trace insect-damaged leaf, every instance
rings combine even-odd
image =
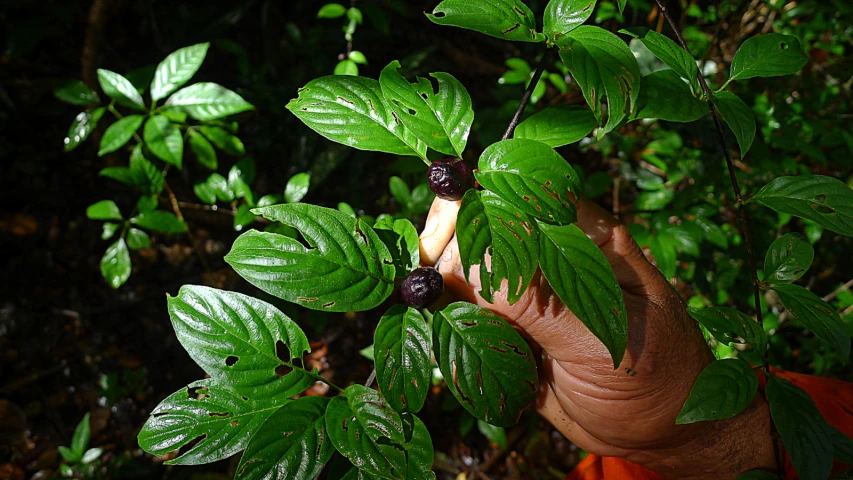
[[[545,10],[543,18],[543,33],[548,36],[550,43],[554,43],[562,36],[577,28],[585,22],[591,15],[596,4],[596,0],[550,0]]]
[[[427,17],[436,24],[454,26],[476,31],[496,38],[513,41],[532,42],[540,42],[546,39],[544,34],[536,31],[536,19],[529,7],[520,0],[482,0],[474,2],[467,0],[444,0],[436,6],[432,13],[426,13]]]
[[[390,405],[399,412],[417,412],[422,408],[428,392],[431,375],[431,337],[428,325],[419,311],[413,308],[400,305],[395,305],[382,316],[374,334],[374,350],[377,384]]]
[[[767,337],[763,329],[756,321],[745,314],[735,309],[726,307],[712,307],[701,309],[691,309],[687,311],[694,319],[698,321],[720,342],[730,346],[741,345],[749,345],[759,357],[763,357],[766,349]]]
[[[836,178],[816,175],[778,177],[762,188],[747,202],[755,202],[777,211],[811,220],[832,231],[848,236],[853,236],[853,189]]]
[[[814,247],[800,234],[788,233],[775,240],[771,245],[766,254],[764,272],[766,277],[765,281],[769,283],[790,283],[802,277],[811,265],[814,258]]]
[[[505,321],[495,313],[470,303],[456,302],[435,313],[433,321],[433,342],[436,359],[450,390],[467,411],[476,417],[493,425],[506,427],[515,424],[525,408],[532,404],[538,391],[538,379],[536,367],[531,350],[522,337]]]
[[[386,246],[390,252],[396,272],[396,278],[404,278],[413,270],[418,267],[420,260],[418,234],[413,224],[407,219],[394,220],[390,217],[386,217],[376,222],[373,227],[376,233]]]

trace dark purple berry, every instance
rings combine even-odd
[[[474,184],[474,177],[471,168],[463,161],[453,158],[447,158],[433,162],[428,171],[428,181],[430,189],[440,198],[446,200],[460,200],[469,189],[473,188]]]
[[[442,295],[444,286],[443,279],[440,273],[432,267],[423,267],[415,270],[406,277],[403,282],[401,288],[401,295],[405,304],[412,307],[419,308],[425,308],[435,303]]]

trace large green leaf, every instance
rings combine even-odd
[[[107,248],[100,262],[100,269],[103,277],[112,288],[117,288],[124,284],[130,276],[132,267],[128,249],[124,239],[120,238]]]
[[[121,75],[111,71],[103,69],[97,69],[99,83],[103,91],[112,99],[117,103],[121,105],[143,111],[146,110],[142,97],[130,81]]]
[[[101,140],[100,146],[98,154],[100,156],[116,151],[127,143],[141,126],[144,120],[144,116],[140,115],[129,115],[120,119],[108,127]]]
[[[188,229],[187,224],[176,217],[173,213],[160,210],[151,210],[153,211],[142,212],[130,219],[130,222],[140,227],[164,233],[185,233]]]
[[[426,13],[427,17],[433,22],[440,25],[454,26],[475,31],[504,40],[530,42],[540,42],[545,40],[545,34],[536,31],[536,19],[529,7],[520,0],[482,0],[475,2],[468,0],[444,0],[435,7],[432,13]]]
[[[725,307],[713,307],[701,309],[689,309],[688,313],[699,322],[720,342],[730,346],[745,345],[751,346],[759,357],[763,357],[767,347],[767,337],[763,328],[753,319],[736,309]]]
[[[138,435],[140,448],[154,455],[162,456],[200,439],[192,447],[181,455],[166,462],[168,464],[195,465],[215,462],[227,458],[244,449],[252,436],[271,415],[281,408],[283,402],[272,398],[256,397],[248,398],[235,393],[213,379],[206,379],[191,383],[168,397],[156,407]]]
[[[174,93],[166,102],[165,106],[174,108],[185,113],[192,118],[201,121],[210,121],[254,109],[253,105],[244,100],[240,95],[215,83],[203,82],[188,86]]]
[[[167,56],[157,67],[150,88],[150,93],[153,101],[157,101],[166,97],[191,79],[201,65],[208,51],[209,43],[199,44],[179,49]]]
[[[298,203],[257,208],[254,214],[297,228],[306,240],[309,248],[294,239],[277,234],[249,231],[240,236],[225,259],[242,277],[268,293],[312,309],[335,312],[368,310],[379,305],[391,294],[394,284],[395,271],[390,254],[373,229],[365,223],[335,210]]]
[[[797,285],[777,285],[773,288],[779,296],[785,307],[810,330],[823,340],[831,344],[841,354],[842,358],[847,358],[850,353],[850,339],[846,332],[846,328],[839,315],[832,306],[825,302],[810,291]]]
[[[464,86],[450,74],[440,72],[429,74],[438,81],[438,91],[434,90],[432,85],[428,79],[418,77],[415,84],[409,83],[398,71],[400,64],[396,59],[382,70],[379,80],[382,93],[397,117],[411,133],[430,148],[445,154],[461,157],[464,150],[474,117],[470,96]]]
[[[321,397],[303,397],[286,404],[269,417],[252,437],[241,459],[234,478],[238,480],[256,480],[267,479],[290,480],[314,480],[331,457],[334,448],[326,433],[325,412],[329,399]]]
[[[492,192],[470,189],[463,198],[456,222],[461,261],[467,279],[471,266],[480,265],[481,297],[489,301],[493,301],[493,292],[500,290],[503,279],[507,280],[507,301],[511,304],[516,302],[526,289],[536,271],[539,254],[539,234],[532,219]],[[491,256],[489,268],[486,257]]]
[[[814,249],[809,241],[802,234],[788,233],[776,239],[771,245],[765,257],[764,271],[766,283],[790,283],[802,277],[811,265],[814,258]]]
[[[755,118],[750,108],[737,95],[724,91],[713,95],[713,102],[723,119],[734,133],[741,151],[741,156],[745,156],[752,144],[755,136],[756,128]]]
[[[515,329],[495,313],[470,303],[456,302],[436,312],[433,319],[433,341],[436,360],[451,392],[472,415],[493,425],[506,427],[515,424],[524,410],[533,403],[538,392],[538,378],[535,361],[528,345]]]
[[[301,357],[311,350],[308,341],[301,329],[283,313],[269,304],[245,295],[200,286],[186,285],[181,288],[177,297],[168,297],[168,310],[178,339],[196,363],[216,380],[241,394],[254,398],[266,398],[269,402],[281,405],[290,397],[303,391],[314,383],[314,377],[300,367]]]
[[[560,105],[553,107],[549,107],[531,116],[519,124],[514,131],[513,138],[535,140],[554,148],[578,142],[589,134],[597,126],[597,121],[591,110],[574,105]]]
[[[397,278],[404,278],[413,270],[418,267],[420,260],[418,233],[413,224],[407,219],[394,220],[390,217],[386,217],[376,223],[373,227],[379,237],[387,247],[391,255]]]
[[[479,171],[475,173],[477,181],[485,188],[499,195],[519,210],[533,217],[551,223],[568,224],[577,221],[574,199],[580,195],[580,179],[573,169],[559,154],[546,144],[534,140],[520,139],[511,139],[492,144],[482,153],[478,163]]]
[[[674,70],[661,70],[643,77],[637,102],[637,109],[631,119],[655,118],[667,121],[680,122],[693,122],[706,115],[709,110],[708,103],[698,99],[693,95],[688,84],[684,82]]]
[[[179,168],[182,168],[183,147],[183,139],[179,129],[172,124],[169,119],[161,115],[156,115],[151,117],[146,121],[143,133],[145,142],[153,154],[164,161]]]
[[[216,170],[218,165],[217,155],[212,145],[207,138],[193,129],[189,129],[188,132],[188,142],[191,149],[197,158],[200,164],[211,170]]]
[[[54,94],[56,98],[64,102],[75,105],[84,106],[99,102],[99,98],[96,92],[93,91],[80,80],[70,80],[59,83],[54,89]]]
[[[652,53],[680,77],[688,81],[691,93],[699,96],[702,92],[698,79],[698,69],[696,61],[691,54],[666,36],[645,27],[634,27],[619,31],[640,40]]]
[[[64,151],[69,152],[73,150],[86,140],[95,128],[106,110],[103,106],[95,109],[86,111],[79,113],[70,126],[68,133],[64,141]]]
[[[377,385],[392,408],[399,412],[417,412],[422,408],[428,392],[431,376],[431,337],[428,325],[419,311],[413,308],[402,305],[395,305],[382,316],[374,334],[374,349]]]
[[[627,344],[627,316],[622,290],[605,256],[594,242],[588,238],[580,228],[574,225],[556,226],[538,222],[540,231],[540,268],[554,291],[562,301],[574,314],[605,345],[612,356],[615,369],[620,365]]]
[[[853,236],[853,189],[838,179],[825,176],[810,175],[806,176],[789,176],[777,178],[765,186],[748,201],[758,203],[774,210],[810,220],[832,231],[849,236]]]
[[[758,390],[758,380],[755,373],[747,362],[739,359],[725,359],[711,363],[699,374],[683,407],[676,419],[676,424],[687,424],[702,421],[725,419],[733,417],[749,406]]]
[[[545,9],[543,20],[543,32],[548,38],[550,43],[557,42],[559,38],[580,26],[590,17],[594,9],[597,0],[550,0]]]
[[[795,468],[801,479],[808,480],[823,480],[829,477],[833,462],[833,448],[831,434],[820,412],[813,401],[807,393],[789,381],[784,379],[768,376],[765,392],[768,398],[772,419]]]
[[[586,100],[601,125],[602,121],[602,101],[606,96],[608,104],[607,122],[598,133],[599,138],[619,125],[622,121],[634,113],[640,89],[641,74],[636,59],[626,44],[616,35],[599,27],[583,25],[560,38],[560,56],[580,86]]]
[[[378,151],[401,155],[418,156],[426,161],[426,145],[404,126],[384,97],[378,81],[361,77],[345,76],[328,76],[315,79],[299,90],[298,97],[287,104],[288,109],[314,131],[330,140],[362,150]]]
[[[739,48],[735,54],[731,64],[731,72],[729,81],[746,79],[756,77],[767,77],[789,75],[797,72],[807,63],[808,57],[802,50],[799,39],[794,36],[776,33],[764,34],[748,38]]]

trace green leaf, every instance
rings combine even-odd
[[[690,395],[676,418],[676,425],[688,424],[703,421],[724,419],[733,417],[749,406],[758,390],[758,381],[755,373],[747,362],[739,359],[725,359],[716,361],[707,366],[699,375],[691,390]]]
[[[298,229],[306,240],[309,248],[294,239],[277,234],[249,231],[238,237],[225,260],[247,281],[270,294],[315,310],[342,312],[369,310],[381,304],[393,291],[395,271],[388,250],[371,227],[361,221],[331,209],[298,203],[258,208],[253,213]]]
[[[787,380],[768,375],[765,391],[769,402],[772,419],[782,439],[783,444],[800,478],[807,479],[825,479],[829,477],[832,467],[832,440],[831,435],[821,414],[808,394]]]
[[[407,472],[406,451],[401,447],[405,442],[404,424],[399,414],[389,407],[384,398],[376,391],[357,384],[347,388],[342,396],[335,397],[330,401],[326,410],[326,427],[331,441],[339,452],[362,471],[380,478],[393,479],[405,479]]]
[[[218,148],[228,154],[234,156],[241,156],[245,154],[245,148],[241,140],[224,129],[220,127],[203,125],[198,127],[198,130],[214,144]]]
[[[245,198],[249,205],[254,206],[254,195],[250,186],[255,177],[255,167],[253,159],[247,157],[238,162],[229,170],[228,179],[228,187],[233,193],[236,198]]]
[[[101,107],[91,110],[82,112],[77,115],[69,128],[68,134],[64,140],[64,152],[70,152],[76,148],[89,137],[91,133],[96,127],[98,123],[105,111],[105,107]]]
[[[271,305],[245,295],[200,286],[186,285],[181,288],[177,297],[168,297],[168,310],[178,339],[196,363],[216,381],[243,395],[281,405],[290,397],[303,391],[314,383],[314,377],[301,368],[301,357],[311,350],[306,336],[293,320]]]
[[[776,239],[771,245],[766,255],[764,264],[765,282],[772,283],[790,283],[802,277],[811,265],[814,258],[814,250],[811,244],[801,234],[789,233]]]
[[[103,169],[99,172],[99,176],[110,178],[126,185],[136,185],[136,179],[129,167],[108,167]]]
[[[596,0],[550,0],[545,9],[543,21],[543,33],[548,37],[549,41],[553,43],[557,42],[559,38],[575,29],[584,23],[591,15],[595,7]]]
[[[258,200],[257,205],[258,207],[262,207],[269,206],[281,203],[281,197],[277,195],[269,194],[265,195]]]
[[[90,441],[90,415],[88,412],[77,426],[71,440],[71,449],[78,457],[82,457],[88,446]]]
[[[281,410],[283,403],[289,405],[287,400],[271,398],[242,396],[225,387],[225,384],[210,378],[191,383],[168,397],[156,407],[138,435],[140,448],[154,455],[161,456],[185,446],[198,439],[197,443],[181,455],[164,463],[177,465],[196,465],[210,463],[225,459],[246,448],[252,436],[272,414]]]
[[[674,200],[675,196],[675,192],[667,188],[655,191],[646,191],[639,194],[635,200],[634,204],[634,208],[638,210],[661,210]]]
[[[159,198],[155,195],[148,195],[142,196],[137,200],[137,210],[140,212],[146,212],[154,210],[159,206]]]
[[[335,3],[331,3],[322,6],[318,12],[317,18],[323,18],[332,19],[342,17],[346,12],[346,8],[342,5]]]
[[[73,477],[75,474],[74,470],[69,465],[65,464],[60,464],[59,469],[61,473],[64,477]]]
[[[89,448],[83,455],[81,459],[81,464],[88,464],[93,462],[99,458],[103,454],[103,449],[99,448]]]
[[[799,39],[794,36],[775,33],[759,35],[748,38],[738,49],[732,61],[729,81],[746,79],[756,77],[767,77],[789,75],[797,72],[807,63],[808,57],[802,50]]]
[[[98,154],[100,156],[116,151],[127,143],[141,126],[144,120],[144,116],[140,115],[128,115],[109,126],[102,137]]]
[[[167,56],[156,68],[154,77],[151,83],[150,93],[154,102],[164,98],[189,81],[198,70],[205,58],[209,47],[209,42],[199,44],[179,49]]]
[[[539,141],[553,148],[568,145],[579,141],[588,135],[597,126],[597,121],[591,110],[574,105],[559,105],[554,107],[549,107],[531,116],[519,124],[514,131],[514,138]]]
[[[145,142],[153,154],[165,162],[182,169],[183,145],[183,139],[179,129],[172,125],[169,119],[161,115],[156,115],[151,117],[146,121],[143,134]]]
[[[720,226],[708,219],[703,217],[697,217],[694,222],[703,232],[707,241],[723,249],[727,249],[729,245],[728,238]]]
[[[79,455],[71,450],[70,448],[63,446],[59,446],[58,451],[62,457],[66,462],[73,463],[77,463],[82,459],[82,455]]]
[[[188,130],[189,138],[188,142],[190,147],[200,163],[205,167],[211,170],[216,170],[218,165],[217,156],[215,151],[212,145],[204,136],[193,129]]]
[[[536,271],[539,254],[539,233],[532,219],[524,213],[519,212],[510,204],[496,194],[488,191],[480,192],[471,188],[463,197],[456,224],[462,265],[467,280],[472,265],[480,265],[480,296],[489,302],[493,301],[492,294],[501,288],[502,280],[507,279],[507,300],[511,305],[518,300],[526,289]],[[490,262],[486,261],[486,256],[491,256]]]
[[[479,431],[491,442],[496,443],[500,448],[507,449],[507,443],[506,432],[504,428],[491,425],[481,420],[477,420],[477,426]]]
[[[358,76],[359,72],[357,64],[352,60],[346,59],[338,62],[335,67],[333,71],[334,75],[345,75]]]
[[[396,273],[396,278],[404,278],[412,271],[418,267],[420,260],[418,233],[413,224],[407,219],[401,219],[395,220],[387,217],[384,219],[376,222],[373,227],[379,237],[389,250]]]
[[[538,378],[534,357],[529,347],[520,334],[498,315],[488,310],[467,302],[456,302],[436,312],[433,319],[433,341],[436,360],[451,392],[467,411],[476,417],[493,425],[507,427],[516,423],[524,409],[533,403],[538,392]]]
[[[660,233],[648,238],[648,246],[654,259],[654,263],[658,268],[667,280],[671,280],[675,275],[677,268],[677,252],[675,248],[675,244],[671,236]]]
[[[693,122],[705,116],[709,111],[708,103],[698,99],[693,95],[689,87],[674,70],[662,70],[643,77],[637,102],[636,112],[631,116],[631,120],[650,118],[676,122]]]
[[[92,220],[122,220],[123,218],[117,205],[111,200],[103,200],[87,207],[86,213],[88,218]]]
[[[367,58],[362,52],[354,50],[349,53],[349,59],[353,61],[357,64],[367,64]]]
[[[157,195],[162,191],[164,184],[164,178],[163,174],[144,154],[142,150],[142,145],[137,145],[131,152],[129,167],[137,185],[147,194]]]
[[[274,478],[281,480],[314,480],[334,453],[334,448],[326,434],[325,411],[330,399],[321,397],[302,397],[285,405],[268,418],[256,433],[252,437],[241,459],[234,478],[238,480],[257,480]]]
[[[173,213],[160,210],[154,210],[146,212],[142,212],[130,219],[130,222],[140,227],[164,233],[185,233],[188,229],[186,223],[177,218]]]
[[[620,14],[623,13],[626,6],[628,0],[617,0],[619,11]]]
[[[132,267],[128,249],[124,239],[120,238],[107,248],[107,249],[100,262],[100,269],[103,277],[112,288],[116,289],[125,283],[130,276]]]
[[[430,74],[438,83],[437,93],[428,79],[417,77],[415,84],[411,84],[398,72],[400,61],[394,60],[382,70],[379,80],[382,93],[396,116],[411,133],[430,148],[445,154],[460,157],[465,147],[474,117],[470,96],[464,86],[450,74],[440,72]]]
[[[127,243],[130,249],[136,250],[150,247],[151,244],[149,235],[145,232],[141,230],[134,228],[129,228],[127,236]]]
[[[853,464],[853,440],[844,433],[831,425],[827,424],[826,426],[829,430],[829,434],[832,440],[833,446],[833,457],[838,460],[846,464]]]
[[[252,212],[250,206],[244,203],[240,205],[235,213],[233,221],[234,231],[242,231],[245,227],[249,225],[255,221],[255,216]]]
[[[426,161],[426,145],[404,126],[383,96],[378,81],[361,77],[343,76],[328,76],[315,79],[299,90],[298,97],[287,104],[288,109],[314,131],[330,140],[362,150],[377,151],[401,155],[417,156]]]
[[[429,390],[431,375],[431,339],[430,330],[424,318],[418,310],[402,305],[395,305],[382,316],[374,334],[374,351],[377,385],[390,406],[399,412],[417,412],[422,408]]]
[[[97,69],[99,83],[105,94],[119,104],[123,106],[136,109],[142,111],[147,111],[141,96],[131,82],[121,75],[111,71],[103,69]]]
[[[559,154],[546,144],[534,140],[520,139],[511,139],[492,144],[481,155],[478,163],[479,171],[474,173],[477,181],[485,188],[499,195],[517,209],[532,217],[551,223],[569,224],[577,220],[574,198],[580,195],[580,179],[573,169]]]
[[[411,192],[407,184],[400,177],[392,176],[389,180],[389,190],[391,194],[397,202],[397,203],[407,209],[411,203]]]
[[[607,348],[613,359],[615,370],[621,362],[627,345],[627,315],[622,290],[605,256],[594,242],[588,238],[580,228],[574,225],[553,226],[538,221],[540,232],[540,258],[539,262],[542,272],[557,295],[572,312]]]
[[[203,203],[209,205],[215,205],[217,198],[217,193],[210,181],[210,176],[206,181],[196,181],[193,187],[193,190],[198,199]]]
[[[296,203],[301,201],[305,196],[309,190],[311,175],[304,172],[293,175],[288,181],[284,191],[284,198],[287,203]]]
[[[544,34],[536,31],[536,19],[529,7],[520,0],[493,0],[478,2],[472,2],[468,0],[444,0],[434,8],[433,12],[425,14],[432,22],[440,25],[453,26],[476,31],[497,38],[511,41],[534,42],[543,42],[546,38]]]
[[[106,222],[102,225],[102,229],[101,240],[108,240],[114,236],[120,225],[115,223],[110,222]]]
[[[201,121],[210,121],[254,109],[254,106],[247,102],[238,94],[216,83],[202,82],[184,88],[171,95],[164,106],[180,109],[192,118]]]
[[[822,300],[809,290],[796,285],[777,285],[773,287],[784,305],[806,328],[810,330],[823,340],[831,344],[840,354],[844,359],[850,356],[850,339],[846,332],[846,328],[839,315],[832,306]]]
[[[763,357],[765,353],[767,344],[767,336],[764,330],[755,320],[736,309],[725,307],[712,307],[701,309],[689,309],[688,313],[701,324],[720,342],[729,346],[746,345],[751,347],[759,357]]]
[[[217,199],[224,202],[232,202],[236,197],[229,187],[228,180],[218,173],[213,173],[206,179],[205,183]]]
[[[584,25],[579,27],[560,39],[560,56],[580,86],[586,100],[600,124],[602,123],[602,101],[605,96],[608,102],[608,120],[598,134],[599,138],[614,129],[626,118],[630,117],[635,111],[640,88],[640,71],[636,59],[626,44],[615,34],[598,27]]]
[[[748,201],[758,203],[774,210],[810,220],[834,232],[853,237],[853,189],[836,178],[816,175],[790,176],[776,178],[765,186]]]
[[[659,59],[670,68],[678,76],[688,81],[691,93],[697,95],[702,95],[702,90],[698,80],[698,69],[696,61],[689,52],[684,49],[674,41],[664,35],[644,27],[634,27],[619,31],[638,39]]]
[[[748,105],[735,95],[726,91],[713,94],[713,102],[720,114],[722,118],[734,133],[741,151],[741,157],[745,156],[752,144],[755,136],[756,128],[754,115]]]
[[[87,87],[81,80],[67,80],[55,85],[54,92],[55,97],[61,101],[74,105],[84,106],[99,102],[100,100],[96,92]]]

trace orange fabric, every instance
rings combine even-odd
[[[853,383],[851,383],[773,369],[773,375],[790,381],[807,392],[811,397],[827,422],[847,435],[853,437]],[[601,457],[591,454],[578,464],[566,480],[657,480],[665,478],[647,469],[620,458],[610,457]],[[787,454],[785,454],[786,479],[799,479]],[[833,473],[842,471],[851,466],[835,461]],[[762,389],[766,380],[763,375],[758,375]]]

